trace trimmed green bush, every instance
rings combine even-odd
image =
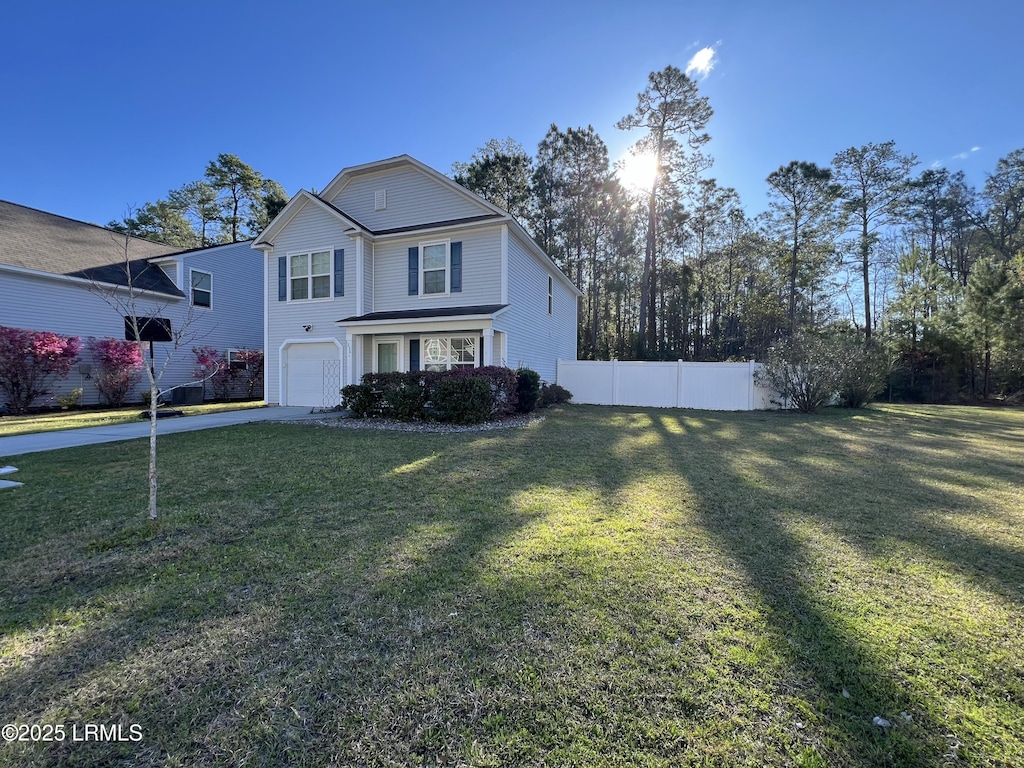
[[[565,388],[557,384],[549,384],[545,382],[542,384],[540,394],[540,407],[546,407],[569,402],[573,395]]]
[[[504,418],[516,412],[518,399],[517,390],[518,383],[517,372],[509,368],[498,366],[485,366],[478,368],[464,368],[456,369],[438,376],[456,378],[474,376],[483,377],[490,383],[492,395],[491,418],[499,419]]]
[[[342,407],[350,411],[356,418],[364,418],[377,417],[383,415],[383,399],[381,391],[368,384],[364,383],[344,386],[341,391],[342,399]]]
[[[384,390],[383,398],[386,406],[385,413],[388,417],[403,421],[417,421],[425,419],[425,406],[428,400],[429,391],[423,382],[407,380],[396,384]]]
[[[540,393],[540,376],[535,370],[520,367],[517,371],[517,410],[521,413],[528,413],[536,409]]]
[[[459,424],[481,423],[491,417],[493,399],[491,384],[488,379],[482,376],[459,376],[445,378],[438,382],[431,396],[432,405],[438,418],[443,421]]]
[[[342,390],[342,406],[360,418],[384,417],[404,421],[434,420],[470,423],[503,418],[517,412],[519,377],[517,371],[497,366],[487,366],[479,368],[459,368],[444,372],[422,371],[414,372],[368,373],[363,376],[361,384],[345,386]],[[483,398],[479,382],[486,384],[487,397]],[[461,383],[471,379],[480,380],[464,388]],[[451,397],[467,399],[465,403],[454,403]],[[459,382],[459,385],[441,387],[447,382]],[[534,401],[539,394],[539,376]]]

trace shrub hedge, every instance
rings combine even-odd
[[[458,424],[470,424],[483,422],[490,418],[494,400],[491,384],[485,376],[446,376],[438,382],[431,395],[434,415],[441,421]]]
[[[342,406],[360,418],[386,417],[404,421],[437,420],[469,423],[503,418],[516,412],[518,404],[519,372],[495,365],[476,368],[461,368],[446,372],[369,373],[364,375],[360,384],[346,386],[341,390]],[[463,407],[453,401],[461,397],[467,401]],[[461,384],[471,380],[483,383]],[[460,382],[452,386],[445,382]]]

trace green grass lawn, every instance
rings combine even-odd
[[[112,409],[91,409],[60,411],[21,416],[7,416],[0,418],[0,437],[61,430],[114,425],[139,421],[141,412],[146,409],[144,405],[138,404],[129,407]],[[176,410],[180,410],[186,415],[196,415],[260,407],[264,405],[263,401],[233,401],[190,406],[172,406]]]
[[[146,447],[137,440],[14,458],[23,487],[0,492],[0,723],[103,724],[141,725],[140,742],[0,744],[0,765],[721,766],[1024,766],[1024,411],[888,406],[818,415],[650,410],[575,406],[522,430],[447,435],[359,431],[298,424],[256,424],[161,437],[162,521],[146,523]]]

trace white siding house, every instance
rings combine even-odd
[[[407,155],[342,170],[319,195],[300,191],[251,245],[264,253],[266,397],[272,403],[329,407],[338,404],[341,385],[358,382],[364,373],[494,365],[533,367],[546,381],[555,381],[557,360],[576,358],[576,309],[579,292],[511,216],[422,163]]]
[[[106,293],[126,296],[125,237],[110,230],[0,200],[0,325],[82,337],[83,351],[70,376],[55,387],[54,396],[82,386],[84,405],[100,402],[91,372],[91,359],[84,344],[90,337],[124,339],[124,317],[103,298]],[[223,352],[234,349],[263,349],[263,270],[261,257],[245,242],[185,251],[135,238],[127,238],[134,285],[140,289],[136,313],[170,319],[173,332],[188,327],[187,344],[172,355],[161,382],[162,389],[190,382],[196,364],[192,346],[210,346]],[[155,342],[155,364],[159,369],[171,351],[171,344]]]

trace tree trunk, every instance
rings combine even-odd
[[[149,462],[148,475],[149,497],[149,518],[152,522],[158,519],[157,500],[157,467],[156,463],[157,453],[157,404],[159,392],[153,368],[152,351],[151,352],[149,376],[150,382],[150,409]]]
[[[869,264],[870,248],[868,227],[869,223],[865,215],[862,227],[861,247],[862,269],[864,296],[865,326],[865,336],[868,341],[871,337],[872,329]]]
[[[796,322],[795,318],[796,314],[796,288],[798,269],[798,216],[794,212],[793,241],[790,270],[789,322],[790,332],[791,336],[795,334]]]
[[[650,316],[653,305],[651,301],[653,264],[656,241],[656,203],[657,181],[651,185],[648,213],[648,228],[646,241],[644,265],[641,280],[639,331],[637,343],[637,359],[645,359],[650,348],[654,346],[653,337],[649,329],[653,324],[653,320]]]

